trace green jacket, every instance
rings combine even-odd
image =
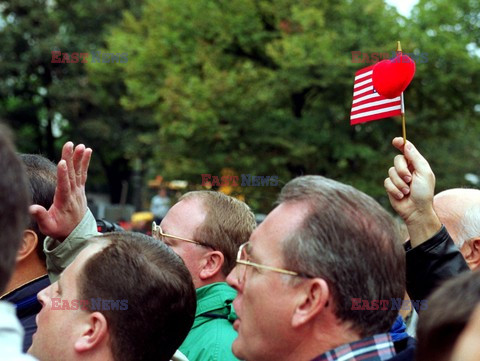
[[[237,336],[237,332],[233,328],[232,322],[237,318],[232,303],[236,295],[236,291],[225,283],[221,282],[201,287],[196,290],[197,300],[197,306],[194,323],[190,332],[179,350],[187,356],[190,361],[221,361],[238,360],[233,354],[231,348],[233,342]]]

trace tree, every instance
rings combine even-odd
[[[119,201],[122,183],[130,178],[132,166],[130,155],[138,132],[146,130],[138,127],[139,113],[132,114],[122,110],[118,100],[122,94],[123,83],[113,75],[100,89],[88,75],[84,63],[52,63],[52,50],[64,53],[90,53],[100,51],[104,44],[104,35],[109,32],[111,26],[121,19],[123,11],[127,9],[134,13],[140,8],[141,2],[124,1],[102,2],[88,0],[75,3],[63,0],[52,2],[44,1],[20,0],[13,2],[1,2],[1,15],[4,25],[0,30],[0,41],[2,45],[3,63],[0,80],[0,115],[7,120],[18,133],[19,149],[23,152],[43,152],[51,159],[57,159],[62,145],[67,138],[77,143],[83,142],[95,149],[91,177],[97,182],[89,182],[90,187],[103,183],[106,176],[112,201]],[[108,68],[113,64],[100,64]]]
[[[392,123],[377,124],[378,135],[372,135],[373,126],[350,128],[348,121],[354,71],[358,65],[351,62],[351,50],[374,51],[393,47],[399,27],[395,12],[385,7],[382,1],[335,2],[317,1],[270,1],[236,0],[227,2],[195,1],[147,1],[140,18],[128,14],[109,39],[109,51],[115,52],[129,45],[133,52],[128,64],[119,64],[123,69],[128,94],[121,99],[126,110],[139,109],[152,111],[159,131],[144,138],[156,155],[150,164],[167,178],[182,178],[198,184],[201,180],[200,174],[207,173],[219,175],[224,168],[234,169],[238,174],[279,175],[281,185],[297,174],[316,173],[355,182],[366,190],[379,189],[371,183],[379,179],[369,170],[377,165],[378,151],[387,148],[384,136],[395,128]],[[241,189],[247,196],[247,202],[257,209],[269,209],[280,188],[247,188]]]

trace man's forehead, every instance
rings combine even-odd
[[[195,229],[204,222],[206,215],[202,200],[197,197],[190,197],[177,202],[167,213],[165,217],[161,222],[161,226],[164,232],[169,233],[176,232],[179,227],[182,229],[189,228],[193,228]]]
[[[308,214],[308,208],[305,202],[285,202],[280,204],[269,213],[265,219],[260,225],[259,227],[267,228],[269,232],[280,233],[284,234],[294,232],[302,224]]]
[[[309,212],[305,202],[284,202],[279,205],[267,215],[264,221],[255,229],[250,238],[251,248],[252,252],[264,241],[268,241],[269,245],[280,244],[281,241],[295,233],[297,231],[304,221]]]

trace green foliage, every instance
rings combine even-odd
[[[92,147],[107,175],[112,194],[119,194],[120,181],[128,178],[135,162],[142,161],[145,179],[161,173],[165,179],[184,179],[195,185],[201,184],[201,173],[220,175],[225,168],[233,169],[237,174],[279,175],[279,187],[243,187],[238,190],[255,210],[268,212],[282,184],[299,174],[320,174],[354,185],[387,204],[383,184],[395,152],[389,141],[402,133],[399,118],[350,127],[349,122],[354,72],[368,64],[352,63],[352,52],[392,52],[400,39],[405,52],[417,54],[417,73],[405,96],[407,115],[407,135],[430,160],[437,174],[438,190],[465,184],[464,173],[477,173],[480,153],[476,140],[479,129],[480,62],[478,49],[480,4],[473,0],[421,0],[408,20],[380,0],[333,1],[317,0],[238,0],[222,1],[200,0],[149,0],[144,3],[83,1],[73,4],[65,1],[49,2],[21,0],[15,5],[3,6],[3,19],[16,19],[0,30],[0,40],[7,54],[2,71],[0,113],[18,127],[25,144],[42,142],[54,122],[61,125],[63,134],[85,142]],[[62,51],[97,50],[113,53],[128,53],[128,63],[50,64],[50,51],[60,47]]]
[[[134,55],[122,67],[128,93],[121,99],[124,107],[130,110],[147,109],[151,111],[159,131],[149,139],[154,155],[150,165],[165,177],[186,179],[193,183],[200,183],[202,173],[220,175],[223,168],[232,168],[239,174],[278,175],[283,184],[298,174],[317,173],[356,183],[368,191],[379,193],[380,180],[367,170],[372,161],[377,165],[378,151],[394,134],[394,127],[386,125],[375,128],[384,130],[381,136],[372,137],[372,126],[350,128],[348,121],[354,71],[358,65],[351,63],[351,50],[371,51],[394,46],[399,27],[394,14],[380,2],[354,2],[296,1],[236,1],[222,2],[186,1],[151,1],[146,3],[140,19],[126,13],[123,23],[108,40],[109,50],[113,52],[129,47]],[[279,187],[241,189],[254,209],[270,209]],[[370,34],[364,37],[354,36],[359,33]]]

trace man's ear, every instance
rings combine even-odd
[[[224,263],[224,256],[222,252],[218,251],[211,251],[206,253],[203,259],[203,266],[199,274],[199,277],[202,281],[207,279],[215,276],[221,272],[222,267]]]
[[[468,245],[465,246],[469,248],[469,253],[464,254],[465,259],[467,263],[472,270],[474,270],[480,267],[480,237],[476,238],[475,238],[468,241]]]
[[[23,233],[23,238],[19,249],[17,253],[17,259],[16,257],[17,262],[19,262],[25,259],[31,254],[36,251],[37,246],[38,242],[38,237],[35,231],[34,231],[30,229],[26,229]]]
[[[297,302],[292,319],[292,327],[298,327],[308,322],[313,319],[323,311],[329,304],[330,293],[328,285],[324,279],[318,278],[308,279],[298,286],[298,297]]]
[[[74,343],[74,347],[75,351],[79,353],[88,351],[93,349],[97,347],[108,340],[108,326],[107,321],[105,317],[102,313],[98,312],[94,312],[89,314],[82,326],[81,333]]]

